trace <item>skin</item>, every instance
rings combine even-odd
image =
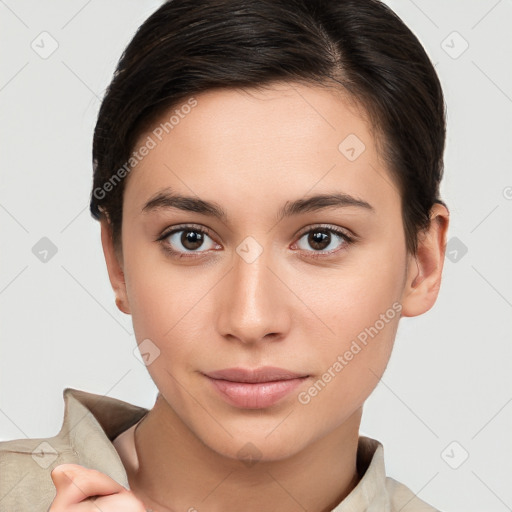
[[[50,507],[48,512],[84,512],[91,511],[112,512],[116,511],[131,512],[146,512],[146,508],[143,502],[130,491],[106,475],[94,469],[89,469],[77,464],[60,464],[53,469],[50,475],[56,490],[56,495]]]
[[[357,485],[356,452],[363,405],[383,374],[391,354],[400,314],[389,321],[308,404],[299,403],[298,394],[308,390],[350,347],[353,340],[396,303],[401,305],[401,316],[417,316],[431,309],[439,293],[449,216],[446,208],[438,203],[432,208],[430,229],[420,234],[417,256],[407,253],[401,213],[401,196],[380,155],[375,135],[362,110],[332,89],[287,83],[260,90],[221,89],[196,95],[197,104],[131,172],[127,179],[123,203],[122,253],[115,251],[108,222],[102,220],[101,237],[109,276],[120,310],[131,315],[138,344],[149,338],[161,353],[146,367],[160,392],[154,406],[136,431],[137,467],[126,463],[131,492],[154,510],[249,511],[330,511]],[[241,409],[225,402],[201,373],[232,367],[254,368],[265,365],[281,367],[311,376],[277,404],[264,409]],[[218,203],[227,212],[227,222],[194,212],[171,209],[142,213],[143,205],[158,192],[169,187],[175,192]],[[369,203],[374,209],[349,206],[312,211],[275,221],[279,209],[287,202],[315,194],[342,192]],[[171,258],[157,238],[173,226],[185,223],[209,229],[202,246],[191,250],[180,241],[181,232],[165,239],[176,251],[197,257]],[[322,249],[308,243],[307,231],[325,224],[357,236],[351,245],[333,233]],[[365,143],[365,150],[352,162],[337,147],[351,133]],[[264,251],[249,264],[236,251],[246,237],[253,237]],[[260,460],[249,468],[237,453],[249,442],[257,448]],[[141,135],[138,145],[145,141],[150,131]]]

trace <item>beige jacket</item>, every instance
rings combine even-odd
[[[50,473],[56,466],[65,463],[73,463],[101,471],[129,489],[127,475],[120,457],[112,442],[115,438],[142,418],[149,410],[121,400],[72,388],[64,388],[63,395],[65,404],[63,425],[55,437],[20,439],[0,442],[0,512],[47,512],[56,494]],[[418,498],[406,486],[385,475],[383,447],[381,443],[368,437],[360,436],[357,457],[357,467],[362,477],[352,492],[331,512],[440,512]]]

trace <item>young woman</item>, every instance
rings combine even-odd
[[[363,405],[383,374],[390,357],[400,318],[420,315],[432,307],[439,293],[449,215],[439,196],[445,137],[445,108],[438,77],[419,41],[389,8],[375,0],[173,0],[165,3],[141,26],[123,54],[100,108],[93,143],[94,177],[90,209],[101,224],[101,238],[109,276],[119,309],[131,316],[141,355],[160,394],[151,410],[71,388],[65,389],[66,409],[62,431],[53,439],[0,442],[0,466],[5,486],[13,489],[0,504],[0,510],[89,511],[296,511],[436,511],[402,484],[385,475],[382,444],[359,433]],[[33,459],[56,455],[44,471]]]

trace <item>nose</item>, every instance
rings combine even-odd
[[[219,332],[227,339],[236,340],[245,344],[255,344],[282,339],[290,329],[291,320],[292,294],[285,284],[287,280],[281,267],[276,262],[269,251],[265,250],[254,258],[247,255],[243,248],[233,256],[233,267],[221,284],[218,302],[219,311],[217,316]],[[249,254],[256,249],[249,247]]]

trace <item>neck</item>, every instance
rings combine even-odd
[[[329,512],[345,498],[357,484],[360,478],[356,468],[357,450],[362,409],[358,409],[350,418],[327,435],[311,443],[304,449],[285,459],[247,462],[226,457],[207,446],[184,424],[159,394],[155,405],[138,425],[135,431],[135,449],[137,456],[137,465],[127,469],[130,488],[139,499],[156,512],[194,511],[209,512],[222,512],[242,509],[246,512],[272,511],[293,512],[306,510],[322,512]]]

